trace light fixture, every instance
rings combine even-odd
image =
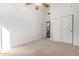
[[[40,7],[42,3],[35,3],[36,9],[37,11],[39,9],[39,5]]]
[[[47,8],[49,7],[49,4],[47,3],[35,3],[34,2],[36,10],[38,10],[40,6],[43,6]],[[30,5],[34,3],[25,3],[27,4],[25,5]]]
[[[43,3],[35,3],[35,5],[39,6]]]
[[[35,3],[36,7],[36,10],[38,10],[40,6],[43,6],[47,8],[50,6],[46,3]]]

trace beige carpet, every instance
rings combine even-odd
[[[75,56],[79,55],[79,49],[76,47],[69,44],[56,42],[49,40],[44,39],[40,39],[40,40],[33,41],[29,43],[23,45],[19,47],[11,49],[12,50],[8,51],[6,55],[13,56]]]

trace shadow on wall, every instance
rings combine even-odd
[[[1,52],[3,53],[9,50],[10,48],[10,33],[7,29],[2,26],[1,25],[0,31],[1,29],[0,33],[1,31],[1,37],[0,35],[1,39],[1,45],[0,43],[1,47]]]

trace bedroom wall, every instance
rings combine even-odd
[[[50,8],[51,16],[50,18],[51,22],[51,40],[55,40],[56,41],[61,42],[61,29],[60,22],[61,24],[60,19],[60,17],[65,15],[69,15],[73,14],[74,16],[74,45],[75,45],[79,46],[79,4],[78,3],[74,4],[75,3],[68,3],[70,4],[66,3],[53,3],[55,4],[50,4]]]
[[[10,35],[10,47],[16,47],[17,46],[25,43],[28,42],[39,39],[43,38],[42,35],[42,29],[43,31],[42,26],[43,26],[42,23],[44,19],[44,11],[45,9],[44,8],[40,8],[37,10],[35,9],[35,5],[34,4],[32,5],[26,5],[23,3],[18,3],[20,4],[16,3],[11,3],[13,4],[9,3],[10,4],[6,3],[8,4],[4,3],[5,4],[1,3],[0,6],[0,24],[9,31]]]

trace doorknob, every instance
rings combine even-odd
[[[72,32],[72,31],[73,30],[69,31]]]

